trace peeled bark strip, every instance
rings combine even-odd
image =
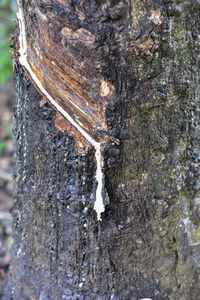
[[[6,299],[36,299],[133,300],[148,298],[155,300],[166,299],[191,300],[199,298],[200,283],[199,279],[200,233],[199,157],[200,149],[199,132],[199,51],[200,5],[198,0],[128,1],[49,1],[21,1],[25,20],[28,48],[34,49],[30,62],[39,64],[38,57],[46,61],[55,60],[55,75],[60,81],[53,96],[57,97],[62,81],[66,83],[66,94],[81,109],[85,109],[86,102],[90,103],[89,115],[81,114],[81,122],[88,125],[83,128],[99,143],[106,140],[103,152],[105,183],[110,203],[101,215],[103,222],[97,222],[93,206],[93,194],[96,169],[94,148],[90,147],[85,155],[76,152],[73,139],[67,131],[59,132],[54,125],[56,112],[48,103],[40,107],[41,96],[23,73],[21,67],[17,66],[17,81],[18,97],[15,110],[15,140],[17,160],[15,182],[15,204],[13,210],[15,230],[15,243],[8,287],[9,294]],[[47,76],[52,76],[50,65],[46,64],[45,78],[41,75],[40,80],[49,91],[53,90]],[[79,117],[80,109],[71,107],[69,100],[64,99],[60,101],[73,116]],[[47,37],[53,39],[55,48],[47,44]],[[58,68],[63,68],[64,80],[60,75]],[[94,112],[98,117],[88,122]],[[112,142],[112,138],[121,140],[119,144]],[[33,70],[39,74],[41,65]],[[49,52],[39,52],[46,47]]]

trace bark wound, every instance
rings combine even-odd
[[[73,28],[67,18],[64,25],[56,14],[55,9],[49,10],[47,15],[45,9],[49,9],[49,4],[39,0],[35,0],[30,11],[27,3],[23,5],[21,0],[17,0],[19,10],[17,14],[19,25],[17,52],[15,56],[23,67],[27,75],[46,101],[57,110],[55,122],[56,128],[63,131],[67,130],[70,135],[74,137],[75,147],[79,153],[85,153],[91,144],[95,149],[95,155],[97,168],[96,175],[97,186],[96,191],[94,209],[96,210],[98,220],[101,220],[101,213],[105,210],[103,200],[103,191],[104,187],[103,178],[103,159],[102,150],[108,140],[106,133],[107,128],[105,114],[106,104],[114,97],[115,91],[114,86],[104,79],[100,73],[100,66],[97,57],[93,58],[92,52],[95,51],[95,36],[88,30],[84,28]],[[82,19],[85,17],[79,11],[75,12],[77,19]],[[63,6],[63,11],[67,13],[67,6]],[[49,3],[53,6],[53,1]]]
[[[83,154],[87,153],[89,146],[90,148],[90,144],[88,141],[66,118],[64,118],[62,114],[57,111],[55,121],[55,126],[58,130],[62,131],[66,131],[65,130],[74,138],[74,142],[75,148],[77,152]]]
[[[82,28],[78,29],[79,30],[74,31],[68,27],[64,27],[61,31],[61,32],[66,39],[73,43],[79,43],[79,42],[83,44],[88,47],[94,47],[94,44],[95,38],[89,31]],[[61,41],[65,42],[65,39]]]

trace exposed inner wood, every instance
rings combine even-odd
[[[102,79],[100,64],[101,59],[100,55],[92,55],[96,50],[95,35],[86,28],[72,28],[70,21],[66,17],[62,23],[56,12],[56,8],[49,10],[49,4],[54,2],[45,3],[44,1],[35,0],[31,10],[28,9],[28,3],[23,6],[23,19],[25,30],[27,34],[26,56],[29,65],[31,69],[49,95],[67,112],[72,116],[74,120],[98,142],[104,142],[103,135],[104,137],[107,129],[105,114],[106,105],[112,100],[115,95],[115,89],[113,85],[103,78]],[[63,12],[67,17],[68,11],[67,6],[63,6]],[[74,14],[77,19],[80,19],[80,12],[75,10]],[[103,131],[105,134],[96,134]],[[20,0],[17,3],[22,6]],[[48,8],[48,13],[45,12]],[[36,86],[41,91],[40,88]]]
[[[48,15],[42,13],[39,9],[29,12],[28,8],[23,7],[22,1],[18,0],[18,6],[19,10],[17,14],[19,23],[18,50],[18,61],[24,68],[27,74],[38,90],[55,109],[64,116],[67,121],[72,124],[65,127],[74,138],[76,149],[83,153],[88,147],[88,141],[95,149],[95,154],[97,170],[96,171],[96,178],[97,184],[95,196],[94,209],[97,214],[97,219],[101,221],[101,214],[105,209],[103,201],[103,194],[104,186],[102,146],[107,140],[102,138],[101,134],[99,139],[96,131],[106,131],[105,108],[107,101],[104,96],[111,95],[115,88],[109,83],[104,83],[106,92],[102,95],[100,88],[103,80],[99,74],[92,72],[85,67],[85,60],[80,61],[80,56],[73,58],[68,47],[63,47],[63,33],[65,39],[69,39],[65,42],[72,42],[72,48],[74,47],[73,42],[78,43],[84,47],[83,55],[88,45],[89,50],[95,39],[89,31],[83,29],[79,29],[75,31],[67,27],[61,29],[54,24],[54,33],[48,32],[49,24]],[[63,125],[56,118],[56,124],[58,128],[63,130]],[[90,68],[96,67],[94,61]],[[31,18],[34,16],[35,21]],[[56,41],[57,37],[61,38]]]

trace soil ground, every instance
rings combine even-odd
[[[12,80],[10,80],[2,87],[0,87],[0,295],[1,295],[8,271],[10,259],[10,252],[12,245],[12,220],[11,211],[13,200],[13,186],[12,177],[14,166],[13,152],[12,131],[12,115],[13,105],[15,97],[15,89],[14,84]]]

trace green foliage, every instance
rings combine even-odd
[[[6,146],[6,143],[4,141],[0,141],[0,155],[1,157],[2,153]]]
[[[14,31],[15,23],[11,20],[15,18],[16,5],[15,0],[0,0],[0,85],[3,85],[6,81],[8,79],[12,76],[12,66],[11,55],[9,51],[9,40],[8,42],[9,34]]]
[[[13,136],[13,130],[12,123],[10,124],[6,127],[6,133],[8,138],[12,138]]]

